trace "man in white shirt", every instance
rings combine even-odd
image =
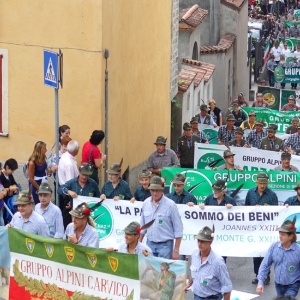
[[[79,172],[77,167],[76,156],[78,154],[79,148],[78,142],[76,140],[72,140],[68,143],[67,148],[67,152],[63,153],[59,161],[58,169],[58,173],[59,183],[61,185],[65,184],[68,181],[78,176]]]
[[[58,168],[58,175],[59,185],[63,185],[68,181],[76,177],[78,177],[79,173],[77,166],[76,158],[75,158],[79,151],[79,143],[75,140],[71,140],[67,146],[67,152],[63,153],[59,161]],[[64,223],[65,226],[72,222],[71,216],[69,213],[72,208],[72,200],[71,196],[70,199],[66,198],[66,199],[60,196],[59,199],[60,208],[62,212]]]
[[[51,201],[52,197],[52,190],[50,186],[47,182],[42,182],[38,194],[40,202],[35,207],[35,212],[36,212],[43,217],[48,227],[50,233],[50,237],[55,238],[63,238],[64,234],[64,228],[61,210]]]
[[[279,43],[277,42],[276,41],[273,48],[272,46],[270,53],[274,55],[274,60],[277,65],[280,60],[280,55],[282,51],[283,50],[279,47]]]
[[[284,43],[283,48],[281,54],[283,54],[286,58],[286,54],[292,53],[291,52],[286,43]]]

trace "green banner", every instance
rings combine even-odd
[[[138,268],[138,256],[130,256],[125,259],[122,259],[122,267],[115,270],[111,268],[109,257],[112,255],[109,252],[89,247],[84,247],[74,244],[70,247],[70,243],[64,240],[58,239],[51,239],[27,233],[20,230],[14,229],[9,231],[9,241],[10,251],[26,255],[33,254],[37,255],[41,259],[49,260],[49,261],[96,271],[100,271],[105,273],[138,280],[139,279]],[[94,266],[92,266],[89,260],[93,255],[100,258],[97,259],[98,263]],[[123,257],[119,254],[116,254],[120,260]],[[87,253],[91,254],[90,258]]]
[[[288,47],[291,51],[295,51],[294,50],[297,45],[298,40],[300,42],[298,39],[294,38],[286,38],[286,40],[285,40]],[[279,38],[278,41],[280,44],[282,40],[282,38]]]
[[[185,185],[185,189],[193,194],[199,203],[203,202],[207,196],[213,193],[212,186],[219,178],[227,182],[227,193],[234,198],[239,205],[244,205],[246,196],[249,189],[256,186],[256,180],[257,172],[251,171],[245,171],[241,172],[239,171],[217,170],[218,171],[210,170],[190,169],[168,168],[162,169],[162,177],[166,178],[166,189],[170,192],[174,191],[171,181],[176,173],[182,173],[186,178]],[[289,197],[295,195],[294,187],[300,178],[300,174],[293,172],[282,172],[268,171],[269,180],[268,187],[276,193],[280,202],[284,202]]]
[[[259,108],[247,107],[242,109],[248,114],[252,111],[254,110],[256,113],[256,119],[262,118],[265,122],[265,124],[264,128],[267,128],[268,124],[275,124],[278,126],[277,133],[285,133],[286,128],[290,126],[292,122],[292,117],[296,116],[300,117],[300,113],[291,111],[283,112],[266,108]]]
[[[264,99],[264,100],[268,102],[270,110],[271,109],[279,110],[280,104],[280,89],[273,88],[264,86],[258,86],[258,93],[263,93]]]
[[[286,25],[290,28],[294,26],[294,20],[293,22],[283,21],[284,25]],[[300,21],[296,22],[298,27],[299,27],[300,23]]]
[[[277,66],[274,71],[274,78],[276,82],[285,83],[300,83],[300,67],[294,67],[290,68],[279,66]]]
[[[10,227],[4,245],[10,244],[10,267],[9,300],[49,299],[70,300],[134,300],[145,299],[150,295],[155,295],[156,299],[171,299],[174,293],[177,300],[183,300],[185,295],[184,288],[186,284],[186,277],[187,263],[181,260],[176,261],[150,256],[121,253],[76,245],[60,239],[45,238],[37,235],[30,234]],[[0,255],[4,256],[9,261],[7,254],[3,255],[2,251],[6,247],[0,246]],[[169,269],[162,269],[162,266],[169,266]],[[168,291],[162,287],[168,284]]]

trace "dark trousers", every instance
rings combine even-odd
[[[254,272],[256,276],[257,276],[259,272],[259,268],[264,258],[262,257],[255,257],[253,258],[254,268]],[[270,272],[267,274],[270,275]]]
[[[263,259],[263,257],[254,257],[253,260],[254,268],[254,272],[257,276],[258,275],[259,269],[260,266]]]
[[[271,87],[275,86],[274,85],[274,73],[270,71],[268,71],[269,85]]]
[[[69,213],[72,209],[73,205],[73,201],[72,197],[68,196],[62,197],[64,196],[59,195],[59,206],[61,210],[62,214],[63,221],[64,227],[65,230],[67,226],[67,225],[71,223],[72,221],[72,217]],[[68,209],[65,207],[68,203],[69,202],[71,203],[71,207],[72,208]]]
[[[295,89],[297,88],[297,84],[293,83],[291,83],[291,87]]]

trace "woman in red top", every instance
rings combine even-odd
[[[83,145],[82,152],[82,159],[81,164],[86,163],[90,163],[93,167],[93,174],[89,177],[93,179],[99,184],[98,169],[100,169],[103,163],[106,159],[106,155],[101,154],[100,150],[97,146],[101,143],[105,136],[104,132],[101,130],[94,130],[89,140]]]

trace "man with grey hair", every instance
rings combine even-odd
[[[147,167],[152,173],[156,175],[160,175],[163,168],[168,167],[180,167],[180,164],[176,154],[172,149],[166,147],[167,138],[165,138],[162,136],[158,136],[155,143],[156,147],[156,151],[151,154],[148,159]]]
[[[31,196],[28,195],[28,192],[20,193],[18,199],[14,204],[18,206],[18,212],[15,213],[10,223],[5,226],[18,229],[29,233],[38,235],[46,237],[50,237],[50,232],[47,224],[43,217],[33,210],[34,202]],[[32,243],[31,246],[29,244],[28,247],[32,247]]]
[[[68,143],[67,148],[67,152],[63,153],[59,161],[58,169],[58,173],[59,183],[61,185],[65,184],[68,181],[78,176],[79,174],[77,166],[76,158],[75,158],[78,153],[79,149],[79,146],[77,141],[76,140],[72,140]]]
[[[67,146],[67,152],[63,153],[59,161],[58,168],[58,174],[59,186],[63,185],[70,180],[74,178],[79,176],[79,172],[77,166],[76,158],[75,158],[79,151],[79,143],[75,140],[71,140]],[[69,213],[72,208],[71,206],[70,199],[61,197],[60,195],[59,199],[60,207],[61,208],[64,222],[64,226],[71,222],[71,217]]]

